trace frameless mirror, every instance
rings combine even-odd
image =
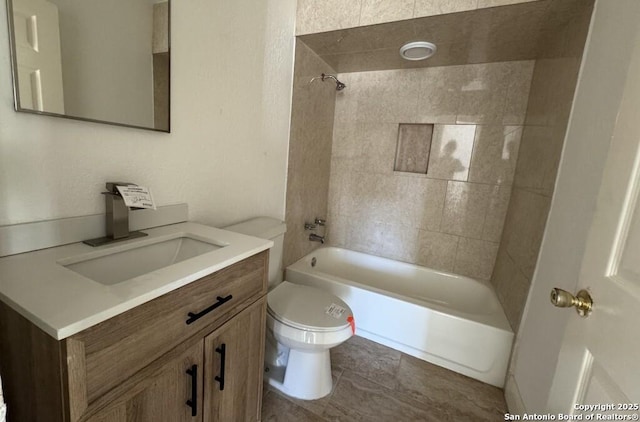
[[[169,132],[170,122],[170,94],[169,1],[163,0],[7,0],[12,58],[15,107],[18,111]]]

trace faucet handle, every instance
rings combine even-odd
[[[316,224],[309,223],[305,223],[304,225],[304,229],[307,230],[312,230],[316,229]]]
[[[320,226],[325,226],[326,223],[326,219],[322,219],[317,217],[315,219],[315,224],[319,225]]]

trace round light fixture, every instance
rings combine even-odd
[[[400,49],[400,53],[401,57],[407,60],[414,61],[423,60],[428,58],[434,55],[437,49],[436,45],[432,43],[424,41],[417,41],[415,42],[410,42],[404,45]]]

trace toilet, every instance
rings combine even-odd
[[[330,349],[344,342],[353,335],[355,326],[352,312],[348,305],[339,298],[327,292],[314,288],[283,281],[282,266],[283,240],[286,226],[282,221],[267,217],[260,217],[223,228],[247,235],[273,240],[274,245],[270,251],[269,272],[269,284],[265,354],[265,378],[271,386],[291,397],[308,400],[318,399],[330,394],[332,387]]]

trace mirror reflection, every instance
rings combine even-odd
[[[86,120],[164,131],[169,131],[169,81],[170,65],[169,42],[169,3],[165,0],[8,0],[13,60],[14,87],[16,110]]]

